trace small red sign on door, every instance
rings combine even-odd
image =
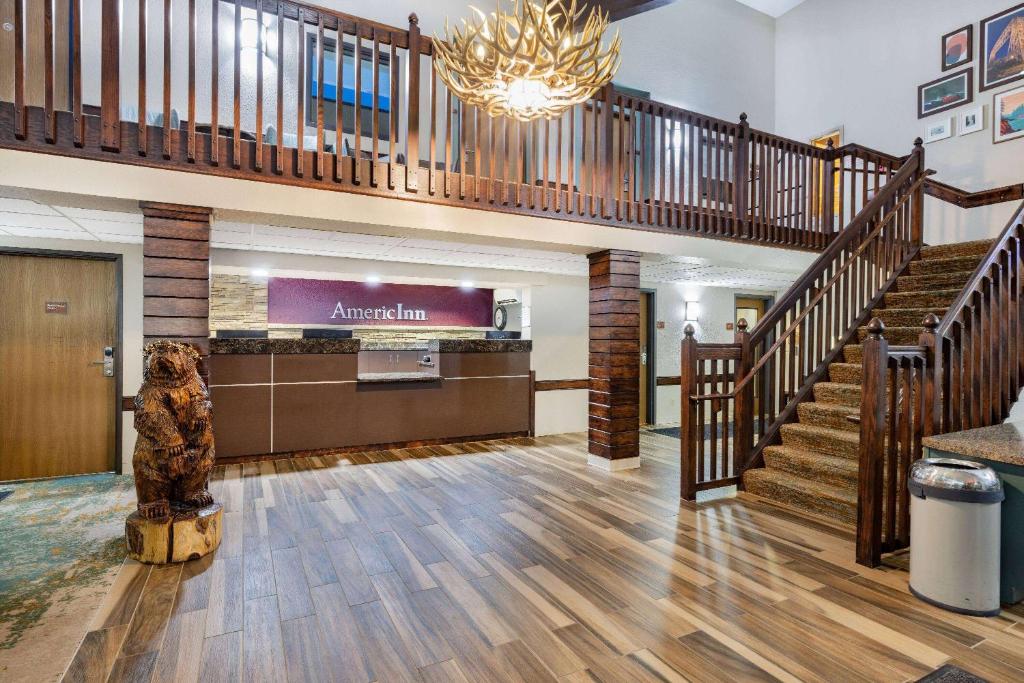
[[[65,301],[47,301],[45,304],[45,312],[48,314],[67,314],[68,310],[68,303]]]

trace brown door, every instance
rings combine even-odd
[[[116,446],[116,399],[118,358],[113,357],[110,377],[103,363],[106,347],[116,352],[118,301],[117,265],[112,261],[0,254],[0,448],[0,481],[109,471],[114,469]]]

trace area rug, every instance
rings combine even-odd
[[[680,427],[663,427],[648,430],[657,434],[674,438],[680,438]],[[712,425],[705,425],[704,430],[704,437],[706,441],[711,438]],[[723,432],[722,424],[717,424],[717,436],[720,438]],[[733,436],[733,423],[729,422],[728,431],[730,437]],[[757,428],[758,420],[755,418],[753,430],[756,434]]]
[[[133,481],[129,476],[102,474],[20,483],[0,505],[0,536],[3,540],[3,551],[0,555],[0,680],[57,680],[89,627],[90,618],[109,588],[126,555],[123,534],[124,520],[136,504]]]

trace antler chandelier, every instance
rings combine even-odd
[[[511,12],[501,12],[502,0],[498,0],[498,10],[488,16],[474,7],[475,20],[462,20],[463,27],[452,30],[446,21],[444,41],[434,36],[434,65],[441,80],[463,102],[480,107],[491,116],[504,115],[525,121],[556,117],[567,109],[590,98],[598,89],[610,82],[619,65],[620,40],[617,31],[606,50],[602,45],[602,38],[609,24],[608,14],[595,6],[579,30],[574,29],[586,10],[577,8],[577,1],[547,0],[543,5],[527,0],[511,0]]]

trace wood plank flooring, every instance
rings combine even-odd
[[[1005,611],[995,619],[972,618],[941,611],[909,596],[906,571],[896,565],[873,570],[855,564],[851,532],[745,494],[691,505],[678,500],[678,440],[644,433],[641,469],[611,474],[586,466],[586,437],[574,435],[262,462],[218,468],[211,487],[225,507],[224,542],[215,554],[192,563],[152,568],[127,561],[65,675],[67,681],[725,681],[914,681],[949,662],[992,681],[1024,681],[1024,610]]]

